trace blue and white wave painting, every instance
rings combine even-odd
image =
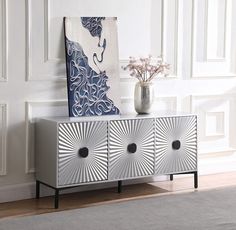
[[[100,70],[99,63],[103,62],[103,56],[106,49],[106,37],[101,42],[102,26],[102,20],[105,20],[105,17],[82,17],[81,20],[82,26],[87,29],[92,37],[98,38],[98,42],[97,46],[102,50],[100,55],[93,53],[92,58],[97,70],[94,69],[89,65],[88,58],[84,52],[80,42],[70,41],[66,35],[66,58],[67,72],[68,88],[69,110],[69,117],[87,116],[106,115],[111,115],[120,114],[119,109],[115,106],[113,101],[109,98],[108,99],[107,93],[110,87],[107,85],[108,77],[105,70]]]

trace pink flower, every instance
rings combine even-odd
[[[170,67],[170,65],[166,63],[164,63],[162,57],[158,57],[157,60],[156,64],[152,64],[152,56],[150,55],[149,54],[148,58],[139,58],[139,60],[137,60],[133,57],[130,57],[129,63],[127,66],[123,67],[121,67],[125,70],[127,70],[127,69],[131,72],[130,75],[137,78],[140,82],[147,82],[151,81],[154,77],[161,73],[165,75],[163,76],[167,76],[168,75],[168,71]]]

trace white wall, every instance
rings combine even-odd
[[[33,193],[34,171],[34,119],[41,116],[62,115],[67,115],[67,102],[62,20],[63,16],[118,16],[120,65],[126,64],[129,56],[135,56],[152,54],[156,56],[162,53],[172,66],[171,76],[165,79],[155,79],[156,93],[155,110],[179,110],[199,114],[198,126],[199,130],[199,169],[201,174],[236,170],[235,140],[236,132],[236,43],[236,15],[232,13],[236,11],[236,1],[230,0],[95,0],[0,0],[0,170],[0,201],[30,197]],[[133,89],[135,82],[127,73],[121,70],[121,99],[123,112],[134,112],[133,105]]]

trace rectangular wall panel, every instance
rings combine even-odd
[[[177,97],[175,96],[170,96],[168,97],[161,97],[155,98],[152,108],[153,112],[164,111],[177,111]],[[134,103],[134,99],[129,97],[125,98],[121,98],[121,102],[123,111],[120,112],[122,113],[137,113],[135,112]]]
[[[207,28],[207,60],[210,61],[216,61],[220,59],[225,59],[225,50],[226,28],[226,24],[227,16],[226,18],[227,9],[226,0],[207,0],[207,20],[206,24]]]
[[[220,152],[226,152],[234,150],[235,146],[235,141],[231,141],[235,135],[235,127],[234,116],[236,116],[234,95],[200,95],[198,96],[191,96],[191,102],[192,112],[198,114],[198,130],[199,152],[201,154],[206,154]]]
[[[225,112],[221,111],[209,111],[211,112],[206,112],[206,125],[205,136],[208,137],[217,137],[222,136],[222,137],[226,135],[225,131],[225,127],[227,127],[227,123],[225,117]]]
[[[35,170],[35,162],[34,141],[34,137],[35,129],[34,125],[35,123],[35,119],[42,117],[63,116],[68,116],[68,112],[67,101],[38,101],[36,102],[26,102],[26,173],[33,173]]]
[[[27,43],[26,41],[27,49],[27,80],[49,80],[53,81],[63,79],[66,77],[65,72],[65,62],[59,59],[55,59],[49,60],[48,55],[49,44],[48,43],[48,36],[49,24],[48,26],[49,11],[48,7],[49,3],[48,0],[42,1],[37,1],[27,0],[26,3],[27,16],[26,20],[27,36]],[[63,38],[63,28],[61,23],[61,30],[60,38]],[[62,47],[57,47],[61,52],[64,51],[64,46]]]
[[[0,102],[0,175],[6,175],[6,155],[7,137],[7,105],[5,104],[1,104]]]
[[[0,81],[6,81],[6,45],[7,41],[6,40],[6,0],[0,0]]]
[[[235,50],[234,45],[235,35],[232,16],[235,7],[232,3],[232,0],[200,0],[196,1],[193,1],[193,44],[192,50],[193,54],[192,61],[192,77],[225,77],[236,76],[235,70],[235,63],[231,62],[234,57]]]
[[[162,54],[164,57],[165,61],[171,65],[171,70],[170,74],[176,77],[178,74],[178,47],[179,25],[179,0],[164,0],[166,1],[162,1],[162,10],[163,8],[162,17]]]

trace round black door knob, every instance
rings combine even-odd
[[[134,143],[132,143],[127,146],[127,151],[130,153],[135,153],[137,150],[137,145]]]
[[[80,148],[78,151],[79,156],[83,158],[86,158],[87,157],[89,153],[89,149],[86,147],[82,147],[84,148]]]
[[[176,150],[180,149],[181,145],[181,142],[178,140],[176,140],[172,142],[172,147],[175,151]]]

